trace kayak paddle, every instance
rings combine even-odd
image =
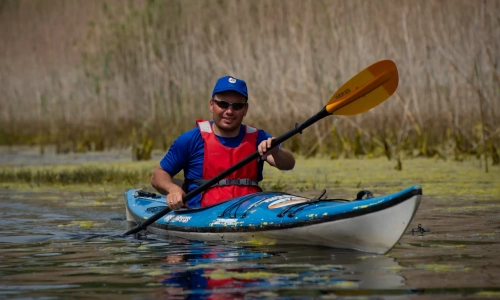
[[[272,141],[271,148],[273,148],[287,140],[316,122],[332,114],[341,115],[353,115],[365,112],[375,107],[390,97],[396,89],[399,81],[397,68],[394,62],[390,60],[382,60],[370,66],[352,78],[336,91],[327,104],[316,114],[279,137]],[[234,172],[259,157],[259,152],[256,151],[250,155],[185,195],[183,198],[184,203]],[[171,211],[167,206],[143,222],[123,234],[126,235],[137,233],[156,221]]]

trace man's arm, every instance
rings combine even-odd
[[[273,147],[275,148],[270,149],[272,143],[275,138],[274,137],[270,137],[264,140],[258,145],[257,149],[262,158],[262,159],[266,159],[269,164],[281,170],[289,170],[293,169],[295,164],[295,160],[293,154],[288,150],[284,149],[279,146]]]
[[[170,174],[163,170],[159,164],[153,172],[151,179],[151,185],[160,193],[164,195],[175,193],[179,193],[184,194],[182,188],[174,182]]]
[[[294,167],[295,163],[295,159],[291,151],[281,148],[278,146],[272,150],[276,149],[276,151],[267,157],[267,162],[271,165],[279,169],[280,170],[292,170]]]

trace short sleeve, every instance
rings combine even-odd
[[[188,132],[184,133],[177,138],[171,146],[166,154],[160,162],[160,165],[163,170],[173,177],[177,174],[188,164],[189,158],[189,142],[192,134],[189,130]]]

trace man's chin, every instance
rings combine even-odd
[[[229,122],[225,122],[223,121],[218,124],[219,128],[226,131],[232,131],[238,129],[240,125],[235,121]]]
[[[222,126],[227,127],[235,127],[235,124],[238,123],[234,120],[229,121],[223,120],[221,122]]]

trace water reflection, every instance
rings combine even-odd
[[[200,296],[209,299],[228,298],[238,298],[244,295],[265,296],[278,296],[282,294],[299,295],[319,293],[330,290],[369,290],[374,289],[383,290],[402,289],[404,279],[395,273],[399,268],[398,264],[390,257],[375,255],[367,255],[359,252],[324,248],[292,246],[286,248],[280,247],[234,247],[210,246],[206,244],[194,243],[187,249],[168,254],[158,262],[162,264],[163,276],[159,276],[158,281],[165,286],[164,293],[170,296]]]
[[[167,297],[219,299],[224,298],[258,297],[267,296],[278,297],[290,295],[317,295],[342,291],[370,291],[397,290],[403,294],[403,278],[397,275],[398,265],[392,258],[378,255],[368,256],[363,253],[322,248],[293,246],[288,247],[217,245],[179,240],[170,240],[149,238],[145,241],[114,239],[53,240],[41,242],[12,243],[4,244],[0,252],[2,259],[0,270],[3,278],[0,287],[0,295],[22,295],[26,297],[57,295],[61,296],[79,292],[120,292],[141,295],[152,293]]]

